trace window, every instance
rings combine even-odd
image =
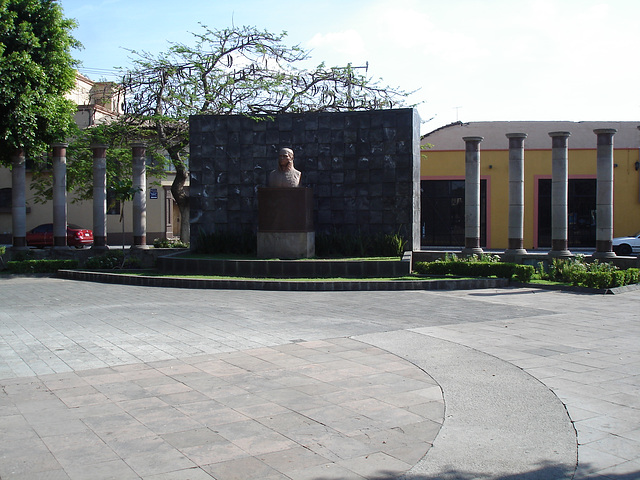
[[[10,213],[12,206],[12,188],[0,188],[0,212],[5,212]]]
[[[568,247],[595,247],[596,239],[596,221],[595,217],[596,207],[596,179],[568,179]],[[538,247],[551,248],[552,225],[551,214],[551,191],[552,179],[538,179]]]
[[[434,246],[461,246],[465,244],[465,214],[464,210],[465,202],[465,180],[422,180],[421,185],[421,224],[422,244]],[[487,185],[486,180],[481,180],[480,187],[480,237],[481,246],[486,246],[486,205]]]

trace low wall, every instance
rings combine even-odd
[[[346,261],[336,260],[241,260],[185,258],[175,255],[158,258],[157,267],[162,273],[182,275],[217,275],[262,278],[339,278],[343,277],[352,278],[397,277],[410,274],[411,268],[411,253],[407,252],[402,260],[395,261],[355,260]]]

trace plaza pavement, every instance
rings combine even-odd
[[[285,292],[201,290],[121,286],[48,278],[0,277],[0,479],[290,479],[563,479],[607,478],[621,480],[640,479],[640,292],[603,296],[515,288],[465,291],[349,292]]]

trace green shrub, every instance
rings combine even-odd
[[[122,250],[113,250],[98,256],[94,256],[87,259],[84,266],[89,269],[133,269],[140,268],[141,264],[140,259],[136,258],[137,257],[126,256]]]
[[[156,238],[153,242],[154,248],[188,248],[189,244],[185,243],[178,239],[169,239],[163,238],[165,239]]]
[[[624,270],[619,270],[615,265],[608,263],[602,263],[597,260],[593,262],[588,263],[583,255],[576,255],[576,258],[558,259],[554,259],[546,268],[543,262],[538,263],[536,271],[536,276],[541,279],[554,281],[591,288],[602,289],[610,288],[632,284],[640,283],[640,270],[636,268],[632,268]]]
[[[531,281],[535,272],[535,268],[531,265],[524,265],[516,264],[514,270],[514,276],[517,281],[524,283]]]
[[[476,277],[494,277],[511,279],[515,274],[517,265],[512,263],[501,263],[478,261],[436,261],[434,262],[417,262],[414,268],[416,272],[421,274],[465,276]],[[529,269],[522,269],[520,275],[524,276]]]
[[[71,259],[61,260],[42,259],[40,260],[14,260],[7,262],[7,269],[12,273],[17,274],[40,273],[54,273],[61,269],[70,269],[77,268],[79,261]]]

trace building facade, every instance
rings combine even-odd
[[[66,96],[77,104],[76,123],[80,128],[85,128],[98,124],[111,121],[121,114],[124,98],[117,85],[112,82],[95,82],[77,72],[75,89]],[[147,178],[146,206],[147,237],[149,244],[156,238],[171,238],[179,236],[180,228],[180,214],[170,191],[173,175],[169,173],[164,179]],[[12,177],[10,168],[0,168],[0,244],[12,244]],[[124,234],[123,225],[120,221],[121,205],[114,205],[107,213],[107,228],[108,244],[117,245],[122,243],[131,244],[133,237],[133,228],[132,224],[133,212],[131,202],[124,204]],[[33,171],[29,167],[32,163],[27,161],[26,180],[26,225],[27,231],[41,224],[53,222],[53,202],[37,203],[35,192],[31,187]],[[67,211],[67,223],[91,229],[93,224],[93,207],[91,201],[73,202],[73,191],[68,194]]]
[[[595,248],[596,242],[597,137],[593,130],[603,128],[612,128],[618,130],[613,137],[614,147],[614,237],[632,235],[640,230],[640,122],[457,122],[438,129],[421,138],[421,245],[426,246],[447,246],[458,247],[464,245],[465,211],[465,144],[463,137],[482,137],[480,144],[480,241],[483,248],[508,249],[509,189],[509,140],[506,135],[512,133],[527,133],[524,143],[524,226],[523,237],[525,249],[546,249],[551,247],[551,216],[552,140],[548,133],[562,131],[571,133],[568,139],[568,239],[570,248]]]

